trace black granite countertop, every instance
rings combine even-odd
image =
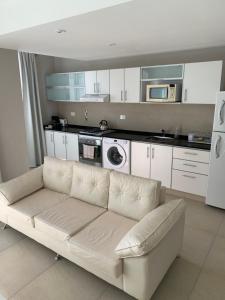
[[[153,132],[146,132],[134,131],[124,130],[112,129],[113,131],[114,132],[103,134],[102,137],[103,137],[128,140],[133,141],[138,141],[142,142],[160,144],[174,146],[192,148],[200,149],[205,150],[210,150],[211,146],[211,144],[207,143],[188,142],[188,137],[185,135],[181,135],[175,139],[173,134],[166,134],[167,139],[157,138],[154,136],[161,136],[161,133]],[[66,127],[64,127],[56,129],[47,129],[50,130],[59,131],[63,132],[74,133],[78,134],[80,131],[85,130],[96,128],[97,127],[92,127],[76,125],[69,125]]]

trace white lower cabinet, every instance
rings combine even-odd
[[[66,156],[67,160],[73,160],[78,161],[79,159],[79,152],[78,139],[78,135],[76,134],[70,133],[66,133]]]
[[[194,194],[202,196],[205,196],[206,194],[208,180],[208,176],[206,175],[199,174],[188,172],[177,170],[173,170],[172,175],[172,188],[176,190]]]
[[[55,157],[61,159],[66,159],[66,144],[65,139],[66,141],[66,136],[64,132],[54,132],[54,137],[55,153]]]
[[[174,147],[173,152],[173,159],[172,182],[172,189],[201,196],[206,196],[208,182],[209,164],[209,151],[193,149],[178,147]]]
[[[79,159],[78,134],[53,131],[45,131],[47,150],[47,155],[61,159],[68,160],[73,160],[78,161]]]
[[[161,181],[162,185],[168,188],[172,187],[171,186],[171,180],[172,160],[172,147],[168,146],[160,145],[153,145],[152,143],[151,148],[151,167],[150,178],[153,179]]]
[[[47,131],[46,129],[45,133],[46,145],[47,155],[51,157],[54,157],[55,155],[54,137],[54,132],[52,131]]]
[[[160,145],[156,145],[147,143],[139,142],[131,142],[131,174],[137,176],[143,177],[145,178],[149,178],[161,181],[163,186],[170,188],[171,186],[171,180],[172,158],[172,147],[168,146]]]
[[[131,174],[135,176],[138,176],[146,178],[150,178],[150,166],[151,160],[150,151],[151,146],[149,143],[137,142],[131,142]]]

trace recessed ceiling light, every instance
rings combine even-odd
[[[110,43],[109,46],[112,47],[118,45],[114,42],[112,43]]]
[[[61,33],[65,33],[67,31],[64,29],[58,29],[57,28],[56,33],[61,34]]]

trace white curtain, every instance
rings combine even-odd
[[[20,72],[21,85],[24,108],[25,125],[26,129],[27,142],[29,159],[29,163],[30,167],[35,167],[42,164],[43,160],[46,150],[44,134],[42,118],[41,108],[38,83],[37,68],[36,63],[35,54],[23,52],[18,52],[18,56]]]

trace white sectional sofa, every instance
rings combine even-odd
[[[69,161],[64,161],[46,157],[44,165],[28,172],[21,176],[0,185],[0,220],[49,248],[92,273],[136,298],[144,300],[150,299],[166,272],[181,249],[183,235],[185,210],[183,200],[173,200],[164,204],[164,190],[161,186],[160,182],[122,174],[117,172]]]

